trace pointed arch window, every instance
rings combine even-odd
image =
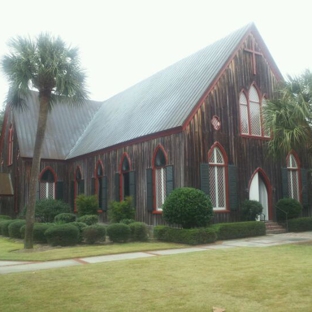
[[[121,170],[121,200],[122,200],[126,199],[124,198],[130,196],[130,172],[131,168],[130,165],[130,161],[127,155],[125,154],[123,157],[122,161]]]
[[[297,160],[294,154],[292,153],[288,155],[287,160],[287,166],[288,186],[288,193],[289,197],[290,197],[299,201],[300,201],[299,179],[299,165]]]
[[[157,211],[161,211],[162,210],[162,206],[165,200],[166,196],[166,182],[167,178],[166,175],[166,164],[167,166],[166,156],[164,150],[160,147],[159,146],[154,155],[154,159],[153,161],[154,165],[153,170],[154,168],[154,180],[155,206]]]
[[[213,208],[215,210],[225,210],[227,206],[226,197],[226,173],[227,157],[218,145],[214,145],[211,149],[208,154],[209,168],[209,182],[210,198],[212,202]]]
[[[13,142],[14,136],[13,125],[11,124],[9,129],[8,138],[8,166],[9,166],[13,164]]]
[[[99,161],[98,161],[96,169],[96,177],[97,189],[98,203],[100,208],[102,208],[103,204],[102,202],[103,196],[103,166],[101,162]]]
[[[81,170],[79,166],[77,166],[75,173],[76,190],[76,196],[81,195],[79,194],[84,194],[84,180],[82,178],[82,174]]]
[[[39,199],[46,199],[50,198],[51,199],[55,199],[55,190],[56,180],[56,176],[54,172],[51,168],[46,168],[41,172],[39,182]]]
[[[258,91],[254,85],[251,85],[250,90],[249,88],[248,94],[242,91],[239,96],[240,118],[240,124],[241,134],[244,135],[259,137],[265,137],[269,138],[270,136],[268,132],[263,129],[262,120],[262,106],[266,105],[266,101],[264,97],[260,100],[261,98]]]

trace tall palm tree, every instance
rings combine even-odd
[[[285,156],[293,149],[303,148],[312,154],[312,73],[310,70],[306,70],[303,74],[297,77],[288,76],[288,80],[283,83],[280,87],[277,94],[276,99],[267,102],[267,105],[263,107],[264,123],[266,128],[271,130],[272,138],[268,143],[269,152],[272,156],[277,157]]]
[[[24,244],[24,249],[29,249],[33,248],[33,229],[35,217],[36,188],[40,167],[41,153],[49,112],[56,101],[74,105],[81,104],[87,99],[88,95],[85,86],[85,80],[86,76],[80,65],[77,48],[72,48],[68,46],[58,37],[56,38],[47,33],[43,33],[34,41],[29,38],[16,37],[9,42],[10,54],[4,56],[1,62],[2,69],[8,80],[10,87],[7,98],[7,102],[15,109],[24,107],[25,99],[30,93],[32,88],[37,90],[40,104],[37,125],[37,129],[32,163],[29,190],[29,199],[27,207],[26,220],[26,228]]]

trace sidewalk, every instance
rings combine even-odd
[[[16,273],[21,272],[43,270],[48,269],[82,265],[96,263],[144,258],[159,256],[171,255],[183,253],[205,251],[219,249],[225,249],[239,247],[264,247],[303,242],[312,241],[312,232],[304,232],[300,233],[293,233],[275,234],[257,237],[231,240],[220,242],[213,244],[202,245],[198,246],[179,249],[174,249],[143,252],[136,252],[121,254],[100,256],[61,260],[43,262],[11,261],[0,261],[0,274]]]

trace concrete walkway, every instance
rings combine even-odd
[[[141,252],[135,252],[122,254],[99,256],[80,258],[65,260],[61,260],[42,262],[14,261],[0,261],[0,274],[16,273],[20,272],[33,271],[82,265],[96,263],[144,258],[169,255],[192,252],[196,252],[219,249],[225,249],[239,247],[264,247],[295,243],[312,241],[312,232],[304,232],[300,233],[295,233],[273,234],[264,236],[240,239],[230,240],[204,245],[179,249],[175,249]]]

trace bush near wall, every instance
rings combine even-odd
[[[54,225],[46,230],[45,235],[47,239],[48,244],[52,246],[72,246],[77,244],[79,240],[79,231],[77,227],[69,223],[69,224]]]
[[[5,220],[9,220],[12,218],[10,216],[6,215],[1,215],[0,213],[0,221]]]
[[[154,229],[154,237],[161,241],[179,243],[192,245],[205,244],[211,243],[215,242],[217,238],[216,229],[213,227],[202,228],[184,229],[174,228],[166,226],[156,226]]]
[[[21,237],[21,233],[20,231],[21,227],[25,225],[26,223],[26,221],[24,220],[15,220],[15,221],[9,224],[8,229],[9,237],[14,238],[23,238]]]
[[[223,240],[240,238],[257,236],[261,236],[266,234],[266,230],[264,222],[250,221],[248,222],[225,223],[216,224],[215,226],[218,230],[217,234],[218,236],[218,240]]]
[[[302,206],[301,203],[296,200],[292,198],[281,198],[276,204],[276,208],[277,220],[282,222],[286,220],[286,216],[284,212],[288,213],[287,214],[287,219],[289,220],[294,218],[298,218],[302,210]]]
[[[0,223],[1,235],[8,237],[9,237],[9,235],[8,226],[13,222],[17,220],[4,220],[6,221],[1,221]]]
[[[77,222],[73,222],[69,224],[76,226],[78,228],[79,232],[79,236],[78,243],[81,243],[83,240],[83,229],[88,226],[87,224],[82,222],[76,221]]]
[[[63,213],[56,215],[54,219],[54,222],[64,223],[68,223],[75,222],[76,220],[76,215],[72,213]]]
[[[134,219],[135,215],[135,210],[132,205],[132,198],[130,197],[126,197],[124,201],[119,202],[115,201],[113,201],[109,204],[108,215],[109,221],[113,223],[117,223],[124,219]]]
[[[114,224],[110,224],[107,228],[107,234],[109,237],[110,241],[118,243],[124,243],[128,241],[130,239],[131,233],[130,227],[128,225],[120,223],[112,223]]]
[[[80,217],[86,215],[96,215],[99,208],[98,199],[96,195],[91,195],[89,196],[82,194],[78,196],[77,195],[76,201],[78,216]]]
[[[85,227],[83,230],[82,235],[84,239],[87,244],[93,244],[97,242],[104,242],[106,237],[106,227],[102,225],[96,224]]]
[[[130,239],[133,241],[147,241],[148,239],[148,229],[146,224],[142,222],[133,222],[129,224],[131,235]]]
[[[288,221],[288,231],[291,232],[299,232],[308,231],[312,231],[312,217],[303,217],[301,218],[293,219]]]
[[[43,244],[47,243],[47,238],[45,237],[45,233],[47,229],[55,225],[52,223],[36,223],[34,224],[33,233],[33,239],[35,243],[43,243]],[[20,228],[21,238],[24,238],[25,234],[26,225],[25,225]]]
[[[82,222],[88,225],[92,225],[98,223],[99,220],[98,215],[85,215],[83,216],[78,218],[77,220],[78,222]]]

